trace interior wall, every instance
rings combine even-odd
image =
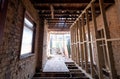
[[[43,44],[43,54],[42,61],[43,61],[42,63],[42,67],[43,69],[46,63],[47,59],[48,55],[47,57],[48,49],[48,25],[46,19],[44,22],[44,36],[43,41],[44,39]]]
[[[116,38],[114,39],[119,38],[120,38],[120,24],[118,18],[119,14],[118,16],[118,8],[117,10],[118,5],[116,4],[113,5],[106,10],[106,16],[108,24],[109,29],[108,27],[108,29],[110,33],[110,37],[113,39]],[[112,49],[110,51],[114,52],[113,53],[114,60],[113,64],[115,65],[115,69],[116,69],[118,75],[120,75],[120,55],[119,57],[120,51],[120,40],[116,41],[112,41],[111,43],[112,45]],[[96,18],[97,24],[98,29],[97,30],[103,29],[103,23],[102,16],[100,15]],[[93,26],[93,22],[88,23],[90,24],[90,28],[93,40],[95,39],[94,29]],[[97,55],[96,46],[93,42],[93,49],[95,61],[97,64]]]
[[[0,79],[31,79],[34,74],[36,66],[36,60],[37,52],[38,46],[37,48],[38,38],[39,24],[39,20],[37,12],[33,7],[29,0],[9,0],[8,5],[7,13],[6,17],[4,30],[3,35],[4,33],[3,37],[2,42],[0,46]],[[24,9],[26,9],[30,14],[33,18],[36,24],[36,34],[35,39],[36,37],[35,42],[35,50],[34,54],[28,57],[21,59],[20,58],[20,50],[21,38],[23,23],[24,13]]]

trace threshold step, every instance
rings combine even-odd
[[[70,79],[67,77],[34,77],[31,79]]]
[[[74,66],[69,66],[68,69],[78,69],[78,67]]]
[[[70,77],[70,74],[69,74],[65,73],[67,74],[61,73],[53,73],[55,74],[51,73],[39,73],[38,75],[38,73],[33,76],[35,77]]]
[[[65,64],[71,64],[72,63],[73,64],[75,62],[65,62]]]
[[[70,79],[90,79],[87,77],[73,77],[71,78],[67,78]]]
[[[66,64],[67,68],[69,66],[77,66],[74,64]]]
[[[65,77],[34,77],[31,79],[90,79],[86,77],[71,77],[73,78]]]
[[[71,73],[71,76],[74,77],[85,77],[85,74],[83,73]]]
[[[77,69],[69,69],[70,72],[83,72],[81,70]]]

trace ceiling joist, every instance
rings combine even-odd
[[[69,28],[76,19],[83,11],[90,2],[92,0],[31,0],[31,1],[33,4],[35,8],[38,12],[40,17],[41,17],[47,20],[49,27],[49,29],[54,30],[58,30],[60,31],[66,29],[68,30]],[[96,15],[98,16],[100,13],[100,9],[98,1],[100,0],[96,0],[95,3]],[[114,0],[104,0],[105,7],[107,10],[107,6],[108,7],[114,3]],[[91,10],[88,9],[88,14],[91,15]],[[91,20],[91,18],[93,16],[89,16]]]

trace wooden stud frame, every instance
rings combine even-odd
[[[114,41],[120,41],[120,38],[115,38],[111,39],[109,33],[108,25],[107,23],[105,11],[103,0],[99,0],[100,9],[102,17],[103,25],[104,38],[99,38],[97,30],[97,25],[95,12],[95,8],[94,3],[96,0],[91,0],[91,1],[88,5],[76,20],[71,26],[70,28],[71,30],[71,34],[72,36],[71,41],[72,39],[71,44],[72,52],[74,56],[75,57],[72,57],[73,60],[80,66],[81,66],[82,69],[84,69],[84,64],[85,66],[85,70],[87,74],[88,70],[88,54],[89,52],[90,62],[91,77],[94,77],[94,72],[95,74],[93,59],[92,43],[94,43],[96,46],[97,56],[98,60],[97,67],[98,72],[95,73],[98,74],[99,78],[100,79],[104,79],[102,69],[103,71],[102,64],[102,59],[107,60],[108,62],[108,66],[109,70],[108,71],[110,75],[110,79],[116,79],[116,73],[114,64],[111,63],[114,62],[113,53],[111,50],[111,42]],[[94,30],[95,38],[94,40],[91,40],[90,26],[89,23],[88,9],[91,9],[92,13],[92,21],[94,26]],[[100,47],[99,47],[101,40],[103,43],[103,41],[105,42],[104,46],[105,44],[105,49],[107,53],[106,54],[106,59],[102,57],[101,58]],[[88,40],[87,42],[85,33],[89,34],[88,35]],[[84,22],[84,18],[86,18],[86,26],[85,28]],[[89,51],[87,54],[87,50],[89,50]],[[87,45],[88,43],[88,47],[87,49]],[[106,64],[105,66],[107,66]]]
[[[116,78],[116,74],[114,64],[114,60],[113,55],[111,50],[110,52],[111,48],[110,50],[111,47],[111,43],[106,40],[109,39],[110,39],[110,35],[108,27],[108,25],[105,12],[104,4],[103,0],[99,0],[100,9],[102,17],[103,22],[103,26],[104,30],[103,28],[104,33],[105,41],[106,46],[107,56],[109,67],[111,73],[110,74],[110,79],[115,79]],[[109,47],[110,47],[110,48],[109,49]]]

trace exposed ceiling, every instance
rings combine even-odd
[[[49,29],[54,30],[69,30],[69,28],[76,19],[85,8],[91,0],[30,0],[34,6],[37,10],[39,14],[39,16],[47,20],[49,25]],[[112,4],[114,3],[114,0],[104,0],[106,6],[105,7],[107,8]],[[98,14],[100,13],[99,9],[98,0],[96,0],[96,13]]]

